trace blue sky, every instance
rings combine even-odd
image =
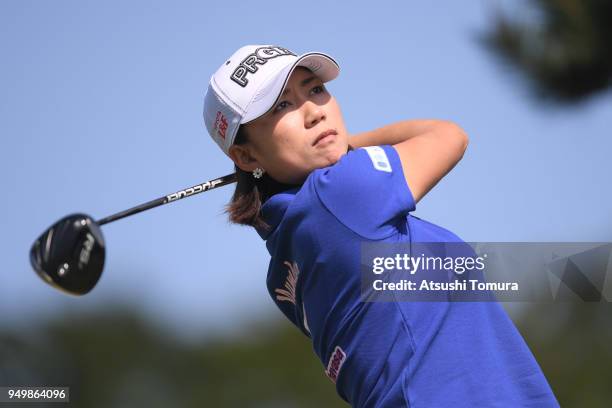
[[[474,39],[489,26],[489,6],[504,3],[512,13],[519,13],[514,2],[350,2],[231,2],[89,1],[12,1],[0,2],[0,120],[2,200],[0,244],[4,262],[0,284],[0,307],[5,325],[25,325],[35,319],[122,302],[142,307],[155,321],[185,334],[234,329],[244,323],[278,314],[265,288],[268,255],[258,234],[247,228],[230,225],[222,212],[233,191],[229,186],[104,226],[108,261],[99,285],[84,298],[69,297],[44,285],[29,267],[28,253],[31,243],[48,226],[65,215],[78,211],[100,218],[154,198],[232,172],[233,166],[206,134],[201,115],[204,92],[211,74],[241,45],[275,43],[297,52],[322,51],[331,54],[341,65],[341,75],[328,86],[340,103],[349,132],[355,133],[404,119],[435,118],[457,121],[470,135],[470,147],[457,167],[420,202],[414,214],[451,230],[467,241],[611,241],[612,231],[610,175],[612,93],[606,92],[575,108],[543,107],[531,99],[519,77],[488,55]]]

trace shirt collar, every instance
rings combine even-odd
[[[267,240],[268,238],[274,231],[283,218],[286,211],[299,189],[299,186],[276,194],[269,198],[264,204],[261,209],[261,213],[263,220],[271,227],[268,229],[264,229],[256,228],[257,232],[263,240]]]

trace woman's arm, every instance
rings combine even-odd
[[[450,122],[439,120],[407,120],[395,123],[370,131],[363,132],[349,137],[349,143],[355,148],[367,146],[394,145],[413,137],[430,131],[436,127]]]
[[[463,156],[469,141],[468,137],[462,128],[452,122],[437,120],[408,120],[393,124],[371,131],[361,133],[349,138],[349,143],[356,148],[365,146],[382,145],[392,145],[399,154],[404,175],[416,203],[432,189],[456,164]]]

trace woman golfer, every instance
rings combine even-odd
[[[205,98],[204,117],[208,133],[235,164],[238,184],[227,211],[231,222],[253,226],[264,241],[271,256],[267,278],[269,292],[277,306],[313,343],[313,348],[341,397],[355,407],[550,407],[559,406],[542,372],[520,334],[497,302],[361,302],[360,248],[363,243],[460,242],[456,234],[411,215],[420,199],[461,159],[469,140],[461,128],[451,122],[435,120],[408,120],[349,137],[337,102],[323,85],[340,74],[334,59],[320,52],[297,55],[282,46],[252,45],[240,48],[224,62],[211,79]],[[357,88],[354,93],[375,112],[384,101],[369,100],[366,89]]]

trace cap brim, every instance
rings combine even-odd
[[[299,55],[298,59],[284,67],[270,78],[259,90],[249,105],[246,114],[242,117],[241,125],[254,120],[266,114],[276,103],[284,90],[291,75],[295,68],[302,66],[309,69],[325,83],[334,79],[339,75],[339,66],[333,58],[326,54],[314,52]]]

